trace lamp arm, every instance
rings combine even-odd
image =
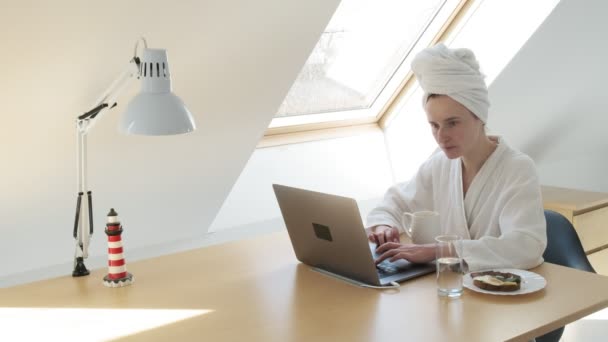
[[[92,191],[88,190],[87,179],[87,135],[90,130],[101,117],[106,112],[116,106],[116,100],[124,91],[134,76],[139,77],[140,67],[140,60],[136,55],[129,63],[125,69],[119,76],[98,99],[91,110],[77,117],[76,122],[77,148],[77,203],[73,234],[76,243],[75,250],[73,276],[80,276],[90,274],[84,265],[83,260],[88,257],[88,249],[93,229]]]
[[[131,59],[131,60],[125,69],[102,94],[93,105],[92,109],[78,117],[80,129],[86,134],[95,124],[98,119],[108,110],[113,108],[117,105],[116,100],[124,91],[134,77],[139,77],[140,67],[140,59],[136,56]]]

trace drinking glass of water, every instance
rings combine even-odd
[[[436,237],[436,258],[437,280],[438,292],[439,296],[444,296],[452,298],[459,297],[463,294],[463,286],[462,257],[462,237],[455,235],[441,235]]]

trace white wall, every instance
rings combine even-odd
[[[512,144],[528,154],[536,161],[542,183],[551,185],[596,191],[608,192],[608,140],[607,136],[608,118],[606,111],[608,100],[606,82],[608,78],[608,47],[606,43],[608,2],[601,0],[562,0],[551,15],[528,41],[503,72],[499,75],[490,89],[494,115],[490,119],[490,126],[506,136]]]
[[[127,261],[131,251],[154,246],[161,252],[164,243],[198,237],[205,233],[336,7],[339,0],[181,1],[110,1],[96,2],[73,0],[43,1],[3,1],[0,13],[0,39],[2,43],[0,87],[1,103],[0,145],[2,160],[0,183],[0,230],[5,242],[0,250],[0,277],[8,278],[17,273],[58,265],[70,273],[74,247],[72,232],[76,200],[75,117],[90,109],[93,102],[124,68],[132,56],[135,40],[142,35],[147,38],[149,47],[168,49],[175,91],[189,107],[199,126],[194,134],[169,137],[146,137],[122,136],[117,131],[118,116],[136,87],[119,100],[119,109],[103,118],[89,136],[89,167],[96,229],[91,250],[94,265],[102,265],[106,256],[105,217],[110,207],[117,208],[123,223]]]
[[[276,224],[276,229],[283,229],[281,214],[272,189],[272,184],[276,183],[355,198],[359,202],[361,214],[365,215],[382,195],[391,183],[392,179],[382,131],[377,131],[348,137],[258,149],[254,152],[228,197],[212,226],[212,230],[217,231],[245,226],[256,230],[263,229],[270,224]]]

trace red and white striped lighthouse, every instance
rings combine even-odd
[[[112,208],[107,216],[107,222],[105,232],[108,237],[108,273],[103,280],[104,285],[108,287],[121,287],[129,285],[134,282],[134,278],[132,274],[127,272],[125,260],[123,254],[123,246],[121,236],[123,229],[118,218],[116,211]]]

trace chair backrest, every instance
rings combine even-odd
[[[543,255],[544,260],[551,263],[596,273],[588,260],[581,242],[575,229],[571,223],[562,215],[556,212],[549,210],[545,210],[545,215],[547,227],[547,246]],[[541,336],[535,338],[536,342],[559,342],[565,327],[561,327]]]
[[[545,251],[543,257],[547,262],[591,272],[595,272],[586,255],[580,240],[573,225],[562,215],[556,212],[549,210],[545,210],[545,215],[547,226],[547,246]]]

